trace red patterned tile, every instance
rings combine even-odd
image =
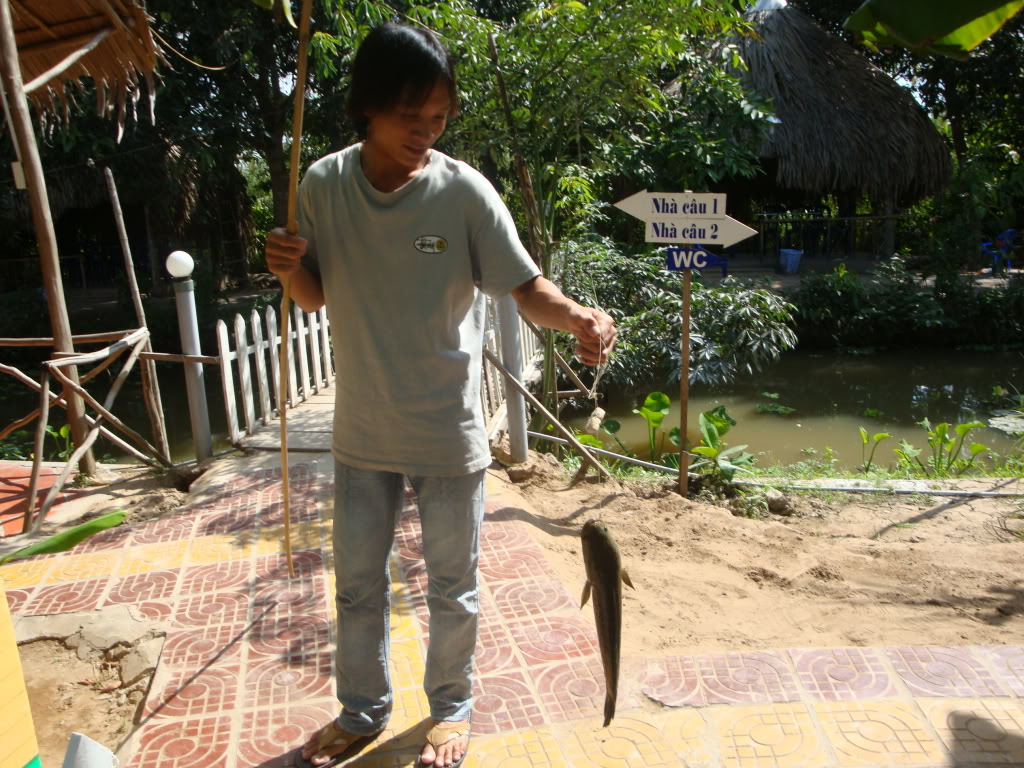
[[[487,558],[481,558],[480,571],[484,578],[489,581],[501,581],[543,576],[554,577],[553,572],[546,560],[543,552],[539,547],[504,551],[501,557]]]
[[[18,612],[22,606],[26,605],[30,599],[35,589],[34,587],[20,589],[14,589],[6,590],[5,594],[8,605],[9,611],[13,614]]]
[[[473,731],[480,733],[494,733],[539,726],[545,724],[545,718],[538,701],[523,672],[513,671],[508,673],[483,676],[477,679],[474,688]]]
[[[73,554],[80,554],[114,550],[124,548],[133,534],[133,529],[125,525],[121,525],[100,532],[80,543],[69,551]]]
[[[170,517],[162,519],[150,521],[137,526],[133,529],[131,545],[160,543],[183,540],[191,537],[195,520],[185,517]]]
[[[204,515],[197,520],[195,526],[196,536],[204,536],[221,535],[256,529],[259,527],[259,515],[255,510],[247,508],[231,508],[226,511],[222,510],[210,515]]]
[[[292,525],[303,522],[314,522],[320,520],[320,513],[316,503],[312,498],[299,498],[291,497],[289,504],[289,520]],[[284,521],[283,503],[278,501],[271,503],[266,503],[259,516],[260,520],[260,525],[266,527],[283,525]]]
[[[663,658],[653,658],[647,660],[639,676],[639,688],[645,696],[665,706],[673,707],[692,706],[703,706],[705,702],[701,689],[701,682],[693,656],[672,656]]]
[[[305,550],[293,552],[293,566],[295,573],[295,578],[308,580],[317,577],[324,578],[325,570],[322,552],[318,550]],[[290,580],[287,564],[287,556],[282,553],[256,558],[256,581]]]
[[[317,578],[308,580],[280,581],[265,582],[265,586],[257,586],[253,602],[253,617],[263,616],[267,617],[289,615],[327,614],[326,579]]]
[[[509,622],[509,629],[518,648],[524,657],[527,664],[531,666],[599,654],[596,632],[585,620],[562,616],[552,615],[520,619]]]
[[[292,765],[293,753],[308,739],[309,735],[334,718],[338,712],[337,700],[325,700],[318,703],[304,703],[246,712],[242,717],[239,745],[240,766]]]
[[[328,647],[330,640],[330,628],[326,616],[282,616],[258,621],[254,623],[246,639],[254,655],[250,656],[250,662],[255,663],[259,655],[294,658],[300,659],[312,649]]]
[[[186,669],[169,681],[160,692],[150,698],[145,707],[145,715],[160,718],[169,717],[193,719],[203,715],[234,711],[237,707],[240,670],[238,666],[207,666],[198,670]]]
[[[706,701],[710,704],[747,702],[754,703],[766,703],[795,701],[800,698],[795,677],[791,671],[786,660],[781,654],[772,652],[736,652],[696,657]]]
[[[128,576],[117,580],[113,583],[105,601],[105,605],[120,603],[139,603],[149,601],[162,601],[172,597],[179,577],[180,569],[148,572]]]
[[[1000,679],[1016,696],[1024,698],[1024,647],[1018,646],[989,646],[974,648],[975,652],[983,656],[991,668],[995,669]]]
[[[530,670],[549,721],[564,722],[588,717],[603,712],[605,695],[605,681],[600,659],[591,658],[568,662],[564,662]]]
[[[915,696],[971,697],[1006,696],[1006,691],[991,675],[980,661],[971,654],[969,649],[961,647],[917,646],[913,647],[887,648],[886,652],[897,673]]]
[[[156,601],[146,601],[144,602],[136,603],[134,607],[144,619],[162,621],[170,619],[174,612],[174,605],[175,601],[160,602]]]
[[[578,607],[560,582],[554,580],[536,579],[524,579],[515,581],[497,583],[490,588],[499,613],[508,620],[563,611],[578,611]]]
[[[826,701],[891,698],[899,695],[892,676],[884,665],[882,657],[875,650],[859,648],[836,648],[803,650],[791,649],[789,653],[795,665],[800,682],[805,690],[815,699]]]
[[[37,588],[33,598],[21,612],[25,615],[42,615],[98,609],[111,578],[106,578],[72,582],[56,585]]]
[[[216,592],[228,589],[244,588],[249,582],[252,576],[251,562],[245,559],[186,568],[181,576],[180,595],[187,595]]]
[[[220,592],[209,594],[184,596],[179,599],[175,607],[174,619],[179,625],[194,626],[208,626],[218,624],[235,624],[248,621],[250,601],[249,593],[239,592]]]
[[[146,726],[141,735],[139,748],[132,762],[133,768],[225,768],[229,763],[229,748],[231,736],[231,716],[168,722],[156,721]]]
[[[209,664],[237,664],[242,646],[249,628],[246,623],[216,625],[202,628],[176,630],[168,632],[161,654],[160,663],[172,667],[179,667],[195,670]]]
[[[474,660],[477,673],[481,675],[488,675],[496,672],[523,667],[523,662],[516,654],[510,635],[503,625],[497,621],[482,620],[479,624]]]
[[[485,557],[489,553],[503,553],[510,550],[527,549],[535,546],[535,542],[521,525],[509,522],[486,520],[481,529],[480,543],[482,552]]]
[[[292,655],[286,659],[274,658],[251,665],[247,671],[244,685],[245,689],[244,706],[248,708],[259,706],[277,706],[292,702],[300,702],[307,699],[332,695],[334,690],[333,673],[333,652],[308,647],[301,656]]]

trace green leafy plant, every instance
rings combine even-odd
[[[729,448],[722,438],[736,422],[727,413],[723,405],[717,408],[700,414],[698,423],[702,438],[702,444],[691,449],[691,453],[704,457],[689,465],[690,470],[700,469],[724,482],[731,482],[737,472],[749,472],[754,460],[753,454],[745,452],[746,444]]]
[[[653,392],[648,394],[642,406],[632,412],[639,415],[645,420],[648,430],[648,443],[651,461],[656,461],[664,442],[664,435],[660,445],[656,446],[656,434],[670,410],[671,402],[668,396],[661,392]]]
[[[905,440],[900,442],[900,448],[893,450],[905,466],[917,466],[926,474],[945,477],[951,474],[961,475],[971,467],[980,454],[989,450],[986,445],[976,442],[969,443],[964,457],[964,445],[971,430],[985,426],[982,422],[975,421],[953,426],[945,422],[932,426],[927,418],[917,423],[927,431],[930,454],[926,463],[921,459],[922,449],[917,449]]]
[[[122,523],[126,515],[126,510],[117,510],[51,536],[0,558],[0,565],[19,559],[36,555],[59,553],[67,550],[88,538],[102,531]]]
[[[784,416],[794,413],[796,409],[781,404],[777,402],[771,402],[767,403],[756,403],[755,410],[760,413],[772,414]],[[773,401],[776,401],[780,398],[778,393],[761,392],[761,396]]]
[[[866,408],[863,413],[864,418],[884,419],[886,415],[883,411],[877,409],[871,408]]]
[[[56,443],[56,451],[47,455],[51,460],[57,459],[66,461],[72,454],[74,449],[71,439],[70,426],[66,424],[57,429],[48,424],[46,427],[46,434],[54,439]]]
[[[862,427],[859,428],[862,444],[862,469],[865,473],[869,471],[871,467],[875,453],[880,443],[886,439],[892,437],[891,433],[883,432],[874,434],[870,439],[867,431]],[[869,443],[871,444],[870,453],[865,460],[865,456]]]

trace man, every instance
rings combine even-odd
[[[308,171],[299,190],[300,238],[277,228],[267,236],[267,266],[282,279],[290,277],[293,299],[308,312],[326,304],[332,325],[337,374],[332,450],[336,461],[334,548],[339,626],[337,677],[342,714],[312,735],[301,753],[313,766],[322,766],[384,729],[393,703],[388,673],[389,557],[406,477],[417,493],[429,581],[430,639],[424,684],[433,720],[419,763],[442,768],[461,765],[468,751],[473,659],[478,615],[478,558],[485,469],[490,462],[479,397],[485,294],[495,298],[511,293],[523,314],[540,325],[573,333],[578,357],[591,366],[607,361],[617,332],[609,315],[574,303],[542,276],[518,239],[511,216],[491,185],[475,169],[431,149],[457,111],[454,67],[447,51],[430,31],[389,23],[368,34],[355,57],[348,111],[363,141],[319,160]]]

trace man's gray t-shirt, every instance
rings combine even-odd
[[[372,186],[361,169],[359,143],[318,160],[306,173],[299,192],[300,235],[308,241],[306,265],[321,276],[331,328],[337,376],[332,448],[336,460],[357,467],[415,475],[452,476],[478,471],[490,463],[480,398],[481,361],[486,295],[497,299],[540,273],[519,240],[510,213],[488,180],[469,166],[432,149],[427,166],[402,188],[385,194]]]

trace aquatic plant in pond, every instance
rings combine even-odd
[[[747,444],[728,448],[722,438],[736,422],[727,414],[724,405],[703,413],[697,419],[702,438],[702,444],[690,449],[690,453],[704,457],[689,465],[690,470],[703,469],[706,473],[730,483],[737,472],[749,472],[754,462],[754,455],[745,451]]]
[[[864,472],[870,471],[875,453],[880,443],[886,439],[893,436],[889,433],[885,432],[873,434],[869,442],[869,437],[867,432],[862,426],[860,432],[862,443],[862,468]],[[871,447],[870,454],[865,460],[865,453],[870,441]]]

